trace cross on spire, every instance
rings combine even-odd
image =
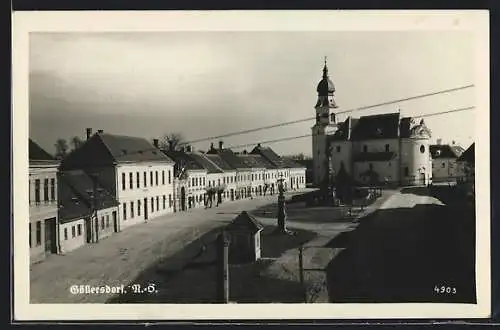
[[[328,73],[327,60],[327,56],[324,56],[324,63],[323,74],[323,78],[328,78]]]

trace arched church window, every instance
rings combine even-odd
[[[426,146],[422,145],[420,147],[420,152],[423,153],[425,152],[425,147]]]

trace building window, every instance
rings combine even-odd
[[[409,169],[410,168],[406,167],[404,169],[404,174],[405,176],[409,176]]]
[[[373,165],[371,162],[369,165],[369,169],[372,170],[373,170]]]
[[[44,188],[43,186],[44,194],[44,202],[48,202],[49,200],[49,181],[48,179],[44,179]]]
[[[388,165],[388,167],[391,167],[391,162],[389,162]]]
[[[35,203],[38,204],[40,203],[40,181],[41,180],[37,179],[35,181]]]
[[[68,232],[67,228],[64,228],[64,240],[68,240]]]
[[[75,226],[72,226],[72,238],[75,238],[76,236]]]
[[[390,146],[391,145],[387,144],[385,146],[385,152],[389,152],[390,150]]]
[[[151,212],[154,212],[154,199],[155,198],[151,197]]]
[[[442,168],[445,168],[446,166],[445,162],[442,163]]]
[[[132,189],[133,189],[133,174],[131,171],[129,174],[129,188]]]
[[[137,208],[138,206],[137,212],[138,216],[141,216],[141,202],[139,199],[137,202]]]
[[[160,209],[159,204],[159,196],[156,196],[156,209],[159,210]]]
[[[363,148],[363,152],[367,152],[367,145],[364,145]]]
[[[203,177],[203,186],[207,185],[206,184],[205,177]]]
[[[143,174],[143,183],[144,187],[147,187],[147,174],[146,170]]]
[[[125,173],[122,173],[122,190],[125,190],[126,188],[126,177]]]
[[[105,226],[105,220],[103,215],[101,218],[101,230],[104,230]]]
[[[426,150],[424,145],[421,145],[420,148],[420,152],[422,153],[426,152],[424,151]]]
[[[166,209],[166,195],[163,195],[163,209]]]
[[[168,183],[171,184],[171,172],[172,171],[168,170]]]
[[[52,178],[50,184],[51,201],[55,201],[56,200],[55,191],[55,180],[56,179]]]
[[[155,171],[155,178],[156,186],[160,185],[159,184],[159,180],[158,171]]]
[[[37,221],[36,224],[36,246],[42,245],[41,244],[41,221]]]
[[[106,228],[109,228],[110,224],[110,219],[109,215],[106,215]]]
[[[153,186],[154,184],[153,176],[153,172],[151,170],[150,175],[150,186]]]
[[[195,185],[195,178],[192,178],[191,185],[192,186],[194,187]]]
[[[162,170],[162,185],[165,185],[165,172],[166,171]]]
[[[126,220],[127,220],[127,207],[126,203],[123,203],[123,219]]]
[[[169,194],[169,208],[173,207],[172,206],[172,196],[173,195]]]
[[[32,245],[32,240],[31,227],[31,223],[29,223],[29,245],[30,249]]]
[[[138,171],[136,174],[136,184],[137,188],[140,188],[140,174]]]
[[[133,218],[134,218],[134,202],[131,201],[130,204],[130,217]]]

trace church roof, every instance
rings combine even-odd
[[[353,140],[386,139],[399,138],[400,113],[389,113],[387,114],[381,114],[361,117],[359,121],[352,131],[351,136],[352,141]]]
[[[326,96],[335,92],[335,88],[333,83],[330,79],[328,75],[328,68],[325,60],[325,64],[323,70],[323,75],[322,80],[318,83],[317,87],[317,91],[319,96]]]

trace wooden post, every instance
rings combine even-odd
[[[217,303],[229,303],[229,275],[228,254],[229,242],[224,232],[222,232],[217,239],[217,264]]]
[[[300,284],[303,290],[304,298],[304,302],[308,303],[307,299],[307,296],[304,278],[304,274],[303,255],[303,248],[302,244],[299,248],[299,274]]]

